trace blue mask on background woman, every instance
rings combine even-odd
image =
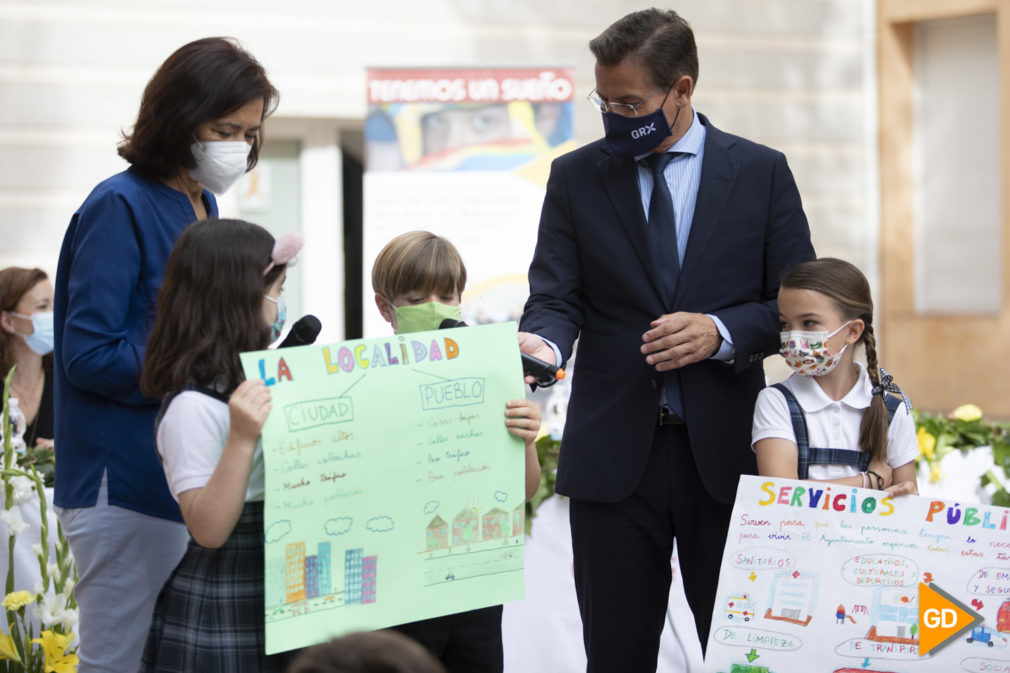
[[[54,312],[40,312],[26,315],[10,311],[11,315],[32,321],[33,330],[31,334],[19,334],[32,351],[39,355],[45,355],[53,351],[54,345]]]

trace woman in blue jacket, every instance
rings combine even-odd
[[[75,590],[80,609],[80,672],[106,671],[118,673],[137,670],[157,594],[186,549],[188,535],[154,450],[152,427],[161,401],[143,396],[139,389],[141,368],[166,260],[182,230],[194,221],[218,214],[215,198],[255,165],[263,137],[262,122],[276,107],[278,95],[259,63],[231,39],[205,38],[182,46],[163,63],[145,89],[135,125],[117,148],[130,167],[98,184],[72,217],[60,251],[55,292],[55,428],[56,462],[55,501],[78,566],[79,580]]]

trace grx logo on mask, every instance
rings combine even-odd
[[[645,136],[651,133],[656,131],[655,122],[647,125],[631,131],[631,135],[633,139],[637,139]]]

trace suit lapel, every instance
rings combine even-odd
[[[706,127],[705,151],[695,212],[677,286],[675,306],[680,304],[701,261],[707,245],[724,209],[737,174],[738,164],[730,149],[733,138],[713,127],[704,116],[698,115]]]
[[[663,296],[659,278],[653,265],[645,215],[641,206],[641,196],[639,188],[637,167],[633,158],[617,155],[604,146],[603,155],[597,165],[603,186],[640,261],[640,266],[646,273],[658,297]]]

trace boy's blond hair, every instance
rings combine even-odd
[[[426,231],[412,231],[397,236],[384,246],[373,264],[372,275],[373,291],[390,300],[406,293],[418,291],[425,295],[434,293],[445,294],[461,294],[466,284],[466,269],[459,253],[453,244],[446,239]]]

